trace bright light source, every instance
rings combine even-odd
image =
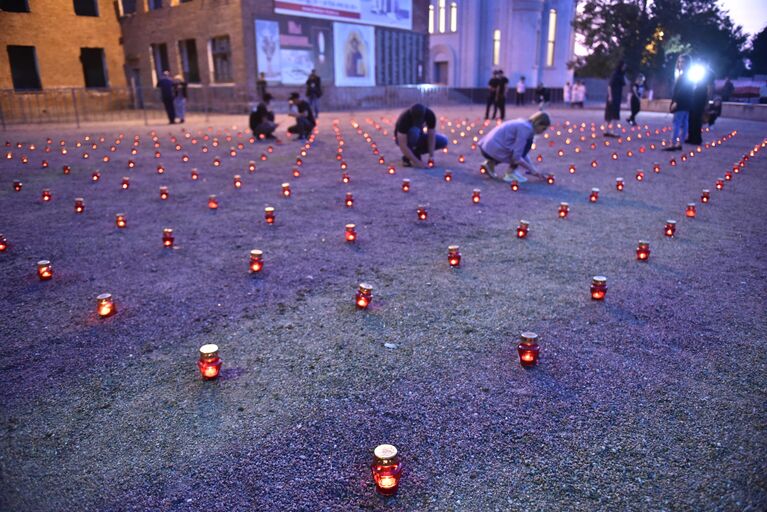
[[[687,73],[689,78],[693,83],[697,83],[703,80],[706,74],[706,69],[703,65],[699,64],[694,64],[690,66],[690,67]]]

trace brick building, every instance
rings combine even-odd
[[[123,52],[120,42],[120,28],[113,3],[108,0],[0,0],[0,89],[13,89],[20,91],[47,89],[63,87],[93,88],[122,87],[126,84],[123,68]]]

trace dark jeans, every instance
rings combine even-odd
[[[494,106],[493,119],[496,117],[497,110],[497,106],[495,102],[495,96],[491,95],[487,97],[486,104],[486,108],[485,119],[489,119],[489,114],[491,106]]]
[[[524,105],[524,93],[519,93],[515,91],[515,102],[516,106],[520,106]]]
[[[315,118],[317,118],[319,114],[319,97],[317,96],[313,96],[313,95],[308,97],[308,101],[311,108],[314,114]]]
[[[635,119],[640,110],[640,100],[633,95],[630,100],[631,115],[629,118],[629,123],[635,123],[636,119]]]
[[[694,111],[691,110],[689,115],[688,128],[688,138],[687,142],[691,144],[698,145],[702,144],[702,111],[698,110]]]
[[[505,109],[506,101],[505,97],[503,97],[496,101],[496,107],[498,110],[500,114],[500,119],[503,120],[505,119]],[[495,118],[495,113],[494,116]]]
[[[163,98],[163,103],[170,123],[173,124],[175,121],[176,115],[174,103],[174,98]]]
[[[298,134],[300,138],[307,138],[311,131],[314,125],[310,123],[308,119],[304,117],[300,117],[296,119],[296,124],[288,128],[288,132],[294,134]]]
[[[412,150],[416,157],[420,158],[421,155],[428,152],[428,136],[423,130],[417,127],[413,127],[408,132],[407,146]],[[445,148],[448,144],[448,140],[446,136],[437,132],[435,135],[435,151]]]

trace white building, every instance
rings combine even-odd
[[[512,88],[522,74],[529,88],[541,82],[547,87],[562,87],[566,81],[572,82],[572,73],[567,67],[567,62],[573,59],[574,31],[571,24],[575,14],[576,0],[431,0],[429,7],[430,59],[428,73],[431,82],[457,87],[485,87],[494,69],[503,69]]]

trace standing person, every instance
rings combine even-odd
[[[272,99],[272,94],[266,93],[263,99],[251,113],[249,117],[249,126],[255,138],[260,140],[262,137],[266,139],[275,139],[273,133],[278,126],[275,122],[275,116],[273,112],[269,110],[269,104]]]
[[[527,119],[518,119],[505,122],[497,126],[481,139],[478,144],[482,154],[486,159],[484,165],[489,176],[499,179],[495,172],[495,167],[500,163],[506,163],[510,166],[502,181],[510,182],[515,179],[520,183],[526,182],[527,178],[517,171],[517,167],[522,167],[528,174],[543,178],[543,176],[529,159],[528,154],[531,149],[535,135],[543,133],[551,124],[550,118],[547,113],[539,111],[534,113]]]
[[[509,81],[507,77],[504,75],[503,70],[498,70],[497,81],[498,79],[498,85],[496,93],[496,106],[498,109],[500,115],[500,119],[503,121],[505,117],[506,93]]]
[[[702,145],[702,127],[704,114],[709,97],[709,88],[713,83],[713,74],[709,67],[701,64],[696,64],[696,76],[689,76],[688,78],[692,83],[692,94],[690,106],[690,111],[688,123],[688,137],[684,142],[695,145]]]
[[[729,76],[726,76],[724,84],[722,88],[721,99],[723,101],[730,101],[735,88]]]
[[[306,100],[301,99],[298,92],[292,92],[289,98],[289,109],[288,116],[296,118],[296,124],[288,128],[288,132],[299,135],[296,140],[306,139],[316,125],[316,122],[311,108],[309,104]]]
[[[174,97],[174,114],[176,118],[178,118],[180,123],[185,123],[185,116],[187,97],[187,83],[182,75],[179,74],[175,76],[173,91]]]
[[[580,81],[578,83],[578,105],[580,108],[584,108],[584,104],[587,93],[587,89],[585,83],[586,82]]]
[[[676,70],[677,76],[673,87],[672,98],[670,105],[670,112],[673,113],[673,125],[671,146],[663,150],[668,151],[682,150],[682,146],[681,141],[686,139],[688,129],[689,113],[692,96],[692,90],[691,83],[688,79],[687,73],[690,62],[690,55],[683,54],[678,57],[676,64]]]
[[[174,103],[174,84],[169,71],[165,70],[162,77],[158,81],[156,87],[160,89],[161,93],[161,98],[170,124],[175,124],[175,116],[176,118]]]
[[[256,83],[257,91],[259,98],[263,101],[267,93],[267,82],[265,72],[260,72]]]
[[[565,104],[565,106],[573,107],[573,88],[568,80],[563,87],[563,101]]]
[[[636,115],[640,112],[641,104],[641,99],[644,93],[644,88],[645,78],[643,74],[639,73],[631,84],[630,99],[630,103],[631,115],[628,119],[628,121],[632,126],[636,126]]]
[[[488,95],[486,101],[486,107],[485,120],[489,119],[489,114],[491,106],[495,107],[494,108],[492,119],[495,119],[497,111],[496,97],[497,95],[498,85],[497,70],[494,70],[491,78],[488,82]]]
[[[609,136],[614,137],[618,136],[612,132],[610,122],[620,120],[620,108],[623,88],[625,84],[625,74],[626,66],[625,62],[621,59],[615,68],[608,83],[607,98],[605,109],[605,120],[608,124],[607,129],[604,133],[604,136]]]
[[[545,106],[549,100],[549,95],[548,91],[544,86],[543,82],[539,82],[535,90],[535,96],[537,101],[539,105],[539,110],[543,110]]]
[[[321,78],[315,73],[317,72],[313,68],[306,82],[306,96],[314,114],[315,119],[318,118],[319,112],[319,99],[322,95]]]
[[[448,140],[445,135],[436,133],[436,115],[432,110],[421,104],[415,104],[402,112],[395,123],[395,140],[403,155],[402,162],[405,167],[415,166],[421,168],[425,168],[429,166],[421,161],[421,155],[428,153],[432,161],[435,151],[447,147]]]
[[[520,106],[524,105],[524,98],[526,91],[525,76],[521,76],[516,85],[515,100],[516,106]]]

